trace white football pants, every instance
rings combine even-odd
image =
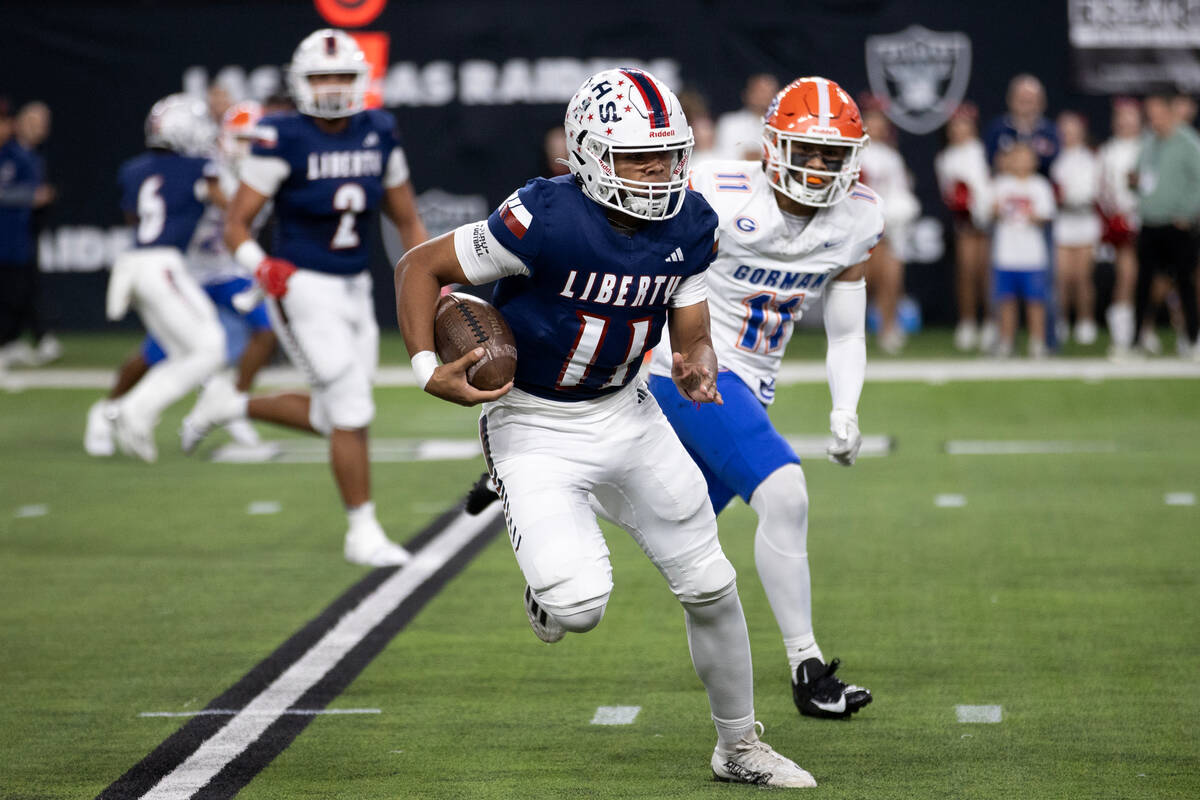
[[[130,305],[135,307],[146,328],[162,347],[167,357],[155,366],[120,400],[125,412],[153,427],[164,410],[223,366],[225,355],[225,336],[212,301],[188,272],[181,254],[175,248],[159,247],[133,250],[121,254],[113,265],[107,300],[109,318],[120,319]]]

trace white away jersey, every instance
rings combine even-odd
[[[783,353],[798,318],[821,293],[827,284],[846,268],[865,261],[883,234],[884,218],[882,203],[873,191],[861,183],[854,186],[847,198],[832,207],[820,209],[799,234],[779,209],[773,191],[758,161],[713,161],[692,169],[691,186],[703,195],[719,216],[719,247],[717,256],[706,272],[712,339],[720,368],[735,372],[763,403],[773,402],[775,380]],[[671,347],[664,328],[663,341],[654,349],[650,368],[654,374],[671,375]]]

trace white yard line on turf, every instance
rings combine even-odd
[[[590,723],[594,725],[628,725],[633,723],[640,711],[640,706],[599,706]]]
[[[277,501],[254,501],[248,505],[246,513],[249,515],[268,515],[280,513],[282,510],[282,504]]]
[[[945,359],[907,360],[873,359],[868,364],[866,378],[868,382],[924,382],[936,384],[965,381],[1023,380],[1081,380],[1090,381],[1138,378],[1200,378],[1200,362],[1167,357],[1121,362],[1112,362],[1100,357],[1086,358],[1053,358],[1037,361],[1022,359]],[[112,382],[112,370],[35,368],[0,373],[0,388],[15,392],[27,389],[66,388],[109,389]],[[828,382],[823,360],[783,363],[776,385]],[[275,367],[262,370],[256,380],[263,387],[300,386],[306,383],[300,371],[288,367]],[[387,366],[378,369],[375,384],[382,387],[415,386],[415,381],[410,367]]]
[[[495,504],[474,517],[461,514],[445,530],[414,554],[413,559],[385,581],[346,615],[307,652],[261,693],[253,699],[187,759],[142,797],[148,800],[184,800],[191,797],[259,737],[283,712],[294,704],[390,613],[495,520],[500,511],[500,504]]]
[[[1189,492],[1172,492],[1164,495],[1164,501],[1167,506],[1196,506],[1196,494]]]
[[[1117,452],[1117,445],[1112,442],[1082,441],[995,440],[950,440],[945,443],[945,453],[952,455],[1019,455],[1044,454],[1107,453]]]
[[[273,717],[283,715],[300,715],[304,716],[333,715],[382,714],[381,709],[373,708],[352,708],[350,709],[274,709],[257,712],[259,716],[266,715]],[[157,718],[161,717],[174,718],[201,716],[232,716],[246,712],[233,709],[206,709],[197,711],[183,712],[140,712],[138,716],[144,718]]]
[[[956,718],[959,723],[1000,723],[1002,719],[1002,705],[956,705]]]
[[[936,507],[945,508],[954,508],[965,507],[967,504],[966,496],[961,494],[937,494],[934,499],[934,503]]]
[[[47,505],[41,504],[32,504],[30,505],[24,505],[17,508],[14,515],[15,518],[28,518],[44,516],[49,513],[49,509]]]

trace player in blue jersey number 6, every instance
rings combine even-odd
[[[704,272],[715,256],[717,217],[701,197],[686,190],[692,134],[676,97],[664,84],[639,69],[611,69],[593,75],[570,100],[565,119],[570,174],[549,180],[535,178],[513,194],[485,221],[468,224],[406,254],[397,267],[397,313],[419,383],[434,396],[466,405],[485,402],[479,426],[485,457],[504,504],[513,550],[526,580],[525,609],[536,636],[548,643],[594,628],[600,622],[613,586],[608,550],[590,504],[590,494],[628,530],[663,575],[685,610],[687,636],[696,671],[706,688],[719,740],[709,761],[717,780],[795,787],[816,785],[811,775],[760,741],[755,726],[750,645],[732,567],[721,548],[703,477],[636,374],[644,356],[668,326],[674,346],[672,378],[688,402],[718,403],[717,364],[710,339]],[[493,301],[515,334],[519,357],[513,387],[485,393],[470,386],[463,375],[480,351],[439,367],[434,354],[434,310],[440,287],[452,283],[482,284],[498,279]]]
[[[206,391],[188,419],[197,437],[233,418],[247,417],[329,436],[332,472],[350,521],[343,552],[348,561],[373,567],[405,564],[410,554],[387,538],[376,518],[370,490],[367,429],[374,416],[372,383],[378,360],[378,329],[375,321],[366,236],[369,218],[379,207],[395,223],[406,247],[413,247],[428,238],[416,209],[407,162],[397,139],[393,116],[381,110],[364,110],[368,76],[366,59],[355,41],[343,31],[325,29],[311,34],[298,46],[289,69],[289,84],[299,112],[266,116],[260,121],[257,140],[239,168],[241,182],[227,217],[225,241],[239,262],[255,271],[257,283],[271,298],[268,304],[274,329],[293,363],[305,373],[312,392],[251,397]],[[273,197],[277,228],[270,258],[252,237],[250,225],[265,203]]]

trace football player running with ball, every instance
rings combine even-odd
[[[704,272],[716,253],[716,216],[700,196],[686,190],[692,134],[675,95],[652,75],[636,69],[610,69],[594,74],[569,101],[565,123],[570,175],[533,180],[514,193],[486,220],[467,225],[406,254],[397,267],[397,312],[419,385],[442,399],[465,404],[484,402],[479,428],[485,456],[504,505],[513,550],[526,581],[525,608],[535,634],[548,644],[599,625],[613,586],[609,553],[588,498],[593,494],[611,516],[620,520],[665,578],[685,610],[687,635],[695,669],[707,690],[718,741],[709,763],[717,780],[787,787],[815,786],[812,776],[757,738],[749,641],[732,566],[723,553],[702,476],[637,375],[643,356],[669,327],[674,345],[669,372],[683,403],[718,404],[717,362],[709,336]],[[434,311],[440,287],[452,283],[482,284],[498,279],[493,301],[513,331],[519,353],[514,385],[486,393],[467,384],[464,370],[482,355],[480,349],[439,367],[434,354]]]
[[[721,250],[707,274],[712,337],[721,369],[716,382],[725,406],[698,406],[679,397],[671,384],[671,343],[666,339],[654,350],[649,385],[670,422],[707,479],[711,504],[718,514],[736,494],[757,512],[754,562],[783,636],[797,708],[803,715],[843,719],[872,701],[868,690],[842,683],[834,674],[839,660],[826,664],[813,634],[811,587],[807,553],[808,493],[799,457],[772,425],[766,410],[773,400],[782,354],[803,311],[823,294],[827,376],[832,397],[830,460],[852,467],[861,443],[856,411],[865,376],[865,261],[883,233],[883,215],[877,194],[857,181],[860,151],[868,142],[856,103],[835,83],[820,77],[797,78],[777,95],[763,121],[764,161],[711,161],[693,171],[691,182],[719,214]]]
[[[188,418],[195,442],[215,426],[243,416],[329,437],[331,469],[349,519],[343,554],[352,563],[378,567],[404,564],[409,552],[388,539],[376,518],[370,492],[368,427],[374,416],[372,383],[378,360],[378,329],[375,319],[365,233],[367,218],[379,208],[395,223],[406,247],[413,247],[428,238],[416,208],[407,162],[396,136],[393,116],[381,110],[364,110],[369,69],[359,45],[344,31],[327,29],[314,32],[298,45],[287,74],[297,112],[265,116],[258,124],[258,139],[239,166],[240,184],[227,216],[224,240],[239,262],[255,272],[257,283],[268,296],[272,325],[292,362],[304,372],[312,392],[258,396],[206,390]],[[270,258],[251,236],[251,224],[268,200],[273,198],[278,227]]]

